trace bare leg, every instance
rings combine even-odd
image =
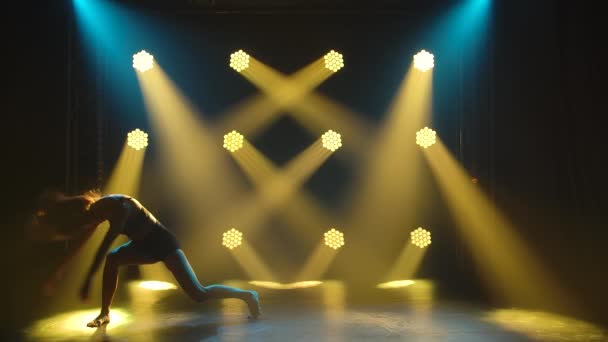
[[[198,280],[195,273],[182,250],[178,249],[170,254],[163,262],[172,273],[177,281],[185,292],[195,301],[200,302],[210,299],[215,299],[236,298],[245,301],[248,305],[250,312],[251,318],[257,318],[261,313],[258,295],[256,291],[249,291],[223,285],[218,285],[202,286]]]
[[[110,252],[106,258],[106,261],[103,273],[102,290],[102,305],[100,315],[86,325],[90,327],[97,327],[110,322],[110,315],[109,317],[110,307],[116,290],[118,277],[118,267],[124,265],[129,265],[150,264],[155,262],[154,260],[144,255],[135,248],[130,241],[129,241]]]

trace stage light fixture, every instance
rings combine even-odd
[[[416,144],[426,149],[436,143],[436,132],[428,127],[424,127],[423,129],[419,130],[416,134]]]
[[[141,72],[145,72],[153,68],[153,56],[144,50],[143,50],[133,55],[133,67],[137,70]]]
[[[341,69],[344,65],[343,58],[342,54],[339,53],[333,50],[332,50],[324,56],[325,67],[330,70],[334,72],[336,72]]]
[[[336,250],[341,247],[345,244],[344,240],[344,236],[342,232],[339,231],[334,228],[331,228],[330,230],[324,233],[324,237],[325,243],[327,246]]]
[[[231,229],[223,233],[223,235],[222,244],[226,247],[232,250],[233,249],[241,245],[242,241],[242,233],[234,228]]]
[[[249,60],[250,56],[242,50],[238,50],[238,51],[231,54],[230,57],[230,66],[238,72],[240,72],[248,68],[249,66]]]
[[[331,130],[326,131],[322,136],[322,143],[323,147],[333,152],[342,146],[341,139],[341,135]]]
[[[138,129],[137,129],[128,133],[127,137],[127,141],[128,145],[136,150],[138,150],[142,149],[148,145],[148,134]]]
[[[434,67],[434,56],[430,53],[425,50],[422,50],[415,55],[414,56],[414,67],[423,72],[425,72],[429,70]]]
[[[414,245],[421,248],[424,248],[431,244],[431,233],[423,228],[419,227],[411,233],[411,240]]]
[[[234,152],[242,148],[243,146],[244,136],[237,132],[237,131],[234,130],[224,135],[224,142],[223,147],[230,151],[230,152]]]

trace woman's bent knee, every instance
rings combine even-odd
[[[193,300],[197,302],[203,302],[209,299],[210,297],[207,289],[203,288],[198,288],[188,291],[188,293]]]

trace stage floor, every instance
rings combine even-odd
[[[59,312],[32,323],[22,334],[26,341],[290,341],[446,341],[548,341],[608,341],[606,330],[579,320],[543,312],[509,309],[490,309],[459,302],[438,301],[434,297],[431,283],[421,281],[404,288],[376,290],[363,300],[351,299],[344,285],[338,282],[327,282],[312,288],[282,289],[268,289],[248,284],[243,285],[258,290],[262,301],[263,313],[259,320],[248,320],[245,305],[235,299],[201,304],[192,302],[179,290],[153,291],[130,284],[129,295],[117,302],[113,309],[112,323],[99,329],[85,328],[86,322],[96,316],[98,309]]]

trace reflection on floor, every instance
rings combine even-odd
[[[129,299],[119,301],[112,311],[112,323],[99,329],[86,328],[86,323],[98,314],[97,309],[66,312],[34,322],[24,332],[26,340],[37,341],[246,341],[378,341],[386,340],[427,341],[589,341],[608,341],[606,330],[581,321],[548,313],[519,310],[500,310],[486,311],[473,307],[435,301],[432,282],[418,280],[413,282],[403,282],[387,287],[379,287],[370,301],[351,303],[345,286],[341,282],[327,281],[315,287],[279,286],[262,287],[265,283],[250,284],[234,281],[227,284],[258,289],[263,305],[263,316],[257,321],[247,320],[247,307],[236,299],[199,304],[191,302],[181,291],[159,284],[149,286],[133,283],[128,285]]]

